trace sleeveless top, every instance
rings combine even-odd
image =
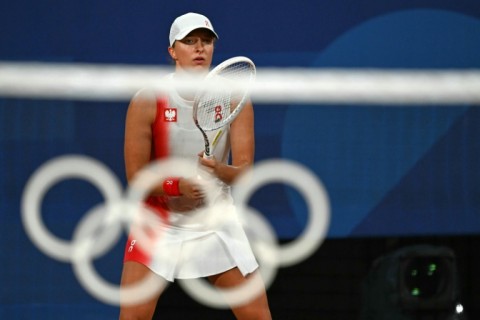
[[[185,197],[151,196],[146,201],[147,205],[159,214],[163,219],[149,220],[149,226],[162,236],[156,242],[152,251],[145,251],[140,244],[141,240],[130,234],[125,250],[125,261],[135,261],[147,265],[151,270],[171,282],[176,278],[183,279],[204,277],[226,271],[236,266],[244,276],[254,271],[258,265],[234,205],[229,186],[216,178],[200,175],[199,183],[205,183],[207,193],[214,195],[209,197],[213,206],[206,206],[188,201]],[[202,134],[192,120],[192,103],[181,98],[178,94],[173,93],[167,98],[158,98],[157,103],[157,113],[152,128],[152,144],[151,161],[168,157],[179,157],[191,160],[194,164],[198,159],[198,153],[204,149],[204,142]],[[217,161],[228,162],[230,150],[229,128],[225,127],[214,153]],[[215,131],[206,133],[211,139],[216,135]]]
[[[192,114],[193,102],[185,100],[177,93],[173,91],[166,97],[157,97],[157,104],[156,117],[152,125],[152,142],[151,161],[168,157],[176,157],[190,160],[195,164],[198,160],[198,153],[205,149],[203,136],[194,123]],[[202,228],[200,220],[205,220],[205,210],[198,210],[203,204],[199,201],[194,201],[182,196],[173,197],[165,196],[150,196],[146,201],[148,205],[161,214],[163,218],[167,220],[169,225],[185,228]],[[208,182],[200,181],[206,184],[211,199],[213,198],[215,204],[229,204],[233,203],[229,186],[217,178],[209,177]],[[213,154],[217,160],[224,163],[228,163],[230,150],[229,126],[222,128],[223,133],[217,142]],[[218,130],[206,132],[211,144]],[[191,213],[186,214],[186,211],[194,211],[195,215]],[[199,168],[199,174],[203,174]]]

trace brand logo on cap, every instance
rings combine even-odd
[[[205,24],[208,28],[209,27],[209,23],[208,20],[205,20]]]

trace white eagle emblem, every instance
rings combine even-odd
[[[177,116],[177,112],[175,108],[168,108],[170,109],[166,109],[164,113],[165,117],[165,121],[170,122],[176,122]]]

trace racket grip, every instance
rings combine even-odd
[[[213,155],[207,155],[204,151],[203,158],[206,159],[212,159],[213,157]]]
[[[205,159],[212,159],[213,157],[213,153],[218,143],[220,138],[222,135],[224,131],[225,130],[220,129],[216,134],[212,142],[210,150],[210,155],[207,155],[206,152],[204,152],[203,157]]]

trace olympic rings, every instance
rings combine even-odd
[[[121,288],[117,285],[110,284],[100,277],[93,267],[92,260],[108,251],[118,240],[123,229],[127,230],[133,222],[132,230],[145,246],[146,251],[152,253],[157,243],[148,237],[144,228],[158,223],[158,216],[142,204],[144,199],[152,188],[169,175],[198,176],[196,164],[180,159],[173,159],[156,162],[143,169],[131,184],[125,195],[122,195],[121,185],[108,168],[93,159],[81,156],[64,156],[50,161],[39,167],[27,183],[22,199],[22,220],[27,234],[41,251],[55,259],[73,264],[75,275],[88,292],[101,301],[113,305],[138,303],[165,289],[168,283],[159,277],[153,276],[133,285]],[[215,308],[222,308],[243,304],[257,295],[259,291],[269,287],[274,280],[278,266],[288,266],[307,258],[320,246],[326,235],[330,214],[328,196],[323,186],[313,173],[296,163],[280,160],[259,162],[248,174],[243,175],[233,187],[238,213],[253,249],[260,262],[260,273],[256,273],[242,286],[226,290],[220,290],[199,280],[178,281],[184,290],[199,302]],[[40,204],[49,188],[60,180],[69,178],[79,178],[87,180],[100,190],[105,199],[105,203],[88,211],[79,223],[70,242],[58,238],[46,229],[41,217]],[[248,201],[255,190],[264,185],[273,182],[280,182],[289,184],[298,189],[305,198],[309,209],[309,219],[305,229],[298,239],[287,245],[279,246],[274,230],[258,212],[247,206]],[[222,215],[200,216],[202,223],[207,216],[207,228],[223,221],[213,217]],[[210,205],[215,195],[215,191],[207,193],[207,208],[212,212],[215,208]],[[215,190],[213,183],[202,178],[209,190]]]

